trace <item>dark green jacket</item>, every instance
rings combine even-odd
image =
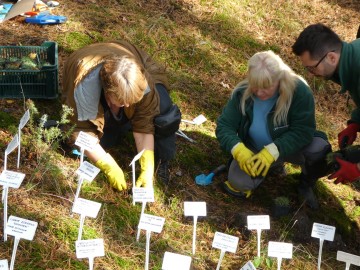
[[[360,124],[360,61],[360,38],[350,43],[343,42],[338,68],[338,73],[339,79],[332,78],[333,81],[341,85],[341,93],[348,91],[350,95],[354,101],[357,107],[352,113],[350,122],[355,122]]]
[[[280,157],[285,157],[295,153],[305,146],[311,143],[316,131],[314,104],[314,100],[312,92],[304,82],[299,80],[293,97],[292,103],[288,112],[287,123],[282,123],[279,127],[274,127],[273,120],[275,105],[267,116],[269,133],[272,139],[279,151]],[[240,106],[241,99],[246,87],[242,87],[234,90],[232,95],[217,121],[216,135],[221,147],[229,153],[236,143],[243,142],[246,146],[249,138],[248,133],[253,117],[253,101],[250,97],[246,103],[245,115],[242,114]],[[326,138],[324,133],[322,137]]]

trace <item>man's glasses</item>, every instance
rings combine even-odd
[[[318,64],[311,66],[305,66],[306,69],[311,72],[315,71],[315,70],[321,62],[325,59],[328,54],[328,53],[333,52],[337,51],[336,50],[332,50],[328,52],[316,63]]]

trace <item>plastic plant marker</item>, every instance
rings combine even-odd
[[[133,187],[132,192],[133,190],[133,201],[136,202],[142,202],[141,216],[144,213],[146,204],[148,202],[154,202],[154,191],[153,187],[141,188]],[[137,230],[136,241],[139,241],[140,233],[140,229],[138,228]]]
[[[19,146],[19,136],[17,133],[12,140],[8,145],[5,151],[4,160],[4,170],[6,170],[7,166],[7,155],[11,153],[15,148]]]
[[[139,225],[138,227],[146,231],[146,255],[145,266],[145,270],[148,270],[149,259],[150,243],[151,232],[161,233],[165,220],[165,218],[147,214],[142,214],[140,218]]]
[[[247,216],[248,229],[251,230],[257,230],[257,256],[260,257],[261,255],[261,250],[260,246],[261,238],[261,230],[269,230],[270,228],[270,219],[268,215],[251,215]]]
[[[15,258],[18,244],[21,238],[32,241],[36,231],[38,224],[38,223],[33,221],[13,216],[10,216],[5,230],[6,233],[15,237],[14,245],[12,255],[10,267],[10,270],[14,269]]]
[[[0,260],[0,269],[3,270],[8,270],[9,269],[8,266],[9,268],[8,264],[8,260],[6,259],[2,260]]]
[[[333,241],[335,234],[335,232],[336,228],[332,226],[316,223],[313,223],[313,226],[311,236],[315,238],[319,238],[320,242],[319,248],[318,263],[318,268],[316,269],[320,270],[322,253],[322,249],[324,241],[325,240],[329,241]]]
[[[281,268],[281,262],[283,258],[291,259],[292,257],[293,248],[293,244],[290,243],[278,242],[269,241],[268,248],[268,256],[271,257],[276,257],[277,259],[277,269],[280,270]]]
[[[206,202],[189,202],[185,201],[184,204],[184,215],[187,216],[193,216],[193,220],[194,224],[193,229],[193,237],[192,250],[192,254],[195,254],[196,248],[196,234],[197,220],[198,216],[205,216],[207,215]]]
[[[100,257],[105,256],[104,246],[104,242],[103,239],[91,239],[89,240],[77,240],[75,244],[76,250],[76,257],[80,259],[83,258],[88,258],[89,260],[89,269],[91,270],[93,269],[94,259],[96,257]]]
[[[252,262],[250,261],[249,261],[239,270],[256,270],[256,269]]]
[[[140,158],[145,150],[144,148],[143,150],[136,155],[133,159],[130,164],[131,167],[132,165],[132,173],[133,187],[135,187],[136,180],[134,179],[136,178],[135,171],[135,162],[140,159]],[[135,205],[135,203],[133,200],[133,204]]]
[[[203,123],[207,120],[206,117],[201,114],[199,115],[192,120],[186,120],[182,119],[181,121],[187,123],[198,125],[202,124]]]
[[[212,247],[216,248],[221,250],[220,258],[219,259],[216,270],[220,270],[221,263],[225,254],[225,252],[229,252],[236,253],[237,248],[238,244],[239,238],[234,236],[218,232],[216,232],[213,240]]]
[[[204,115],[200,114],[200,115],[193,119],[193,122],[197,125],[199,125],[205,122],[206,121],[207,121],[206,117]]]
[[[84,163],[83,162],[84,156],[84,151],[86,150],[90,152],[94,151],[95,148],[98,142],[98,138],[92,136],[82,131],[80,131],[76,139],[75,144],[76,145],[80,147],[80,153],[81,151],[80,160],[80,164]]]
[[[162,270],[189,270],[191,265],[191,262],[192,258],[188,256],[178,254],[169,252],[165,252],[162,264]]]
[[[87,200],[82,198],[78,198],[74,203],[73,212],[76,213],[80,214],[80,223],[78,235],[78,240],[81,240],[82,235],[82,231],[85,218],[87,216],[94,218],[96,218],[101,207],[101,204],[93,201]]]
[[[22,182],[26,175],[22,173],[5,170],[0,174],[0,183],[3,187],[3,193],[4,215],[3,213],[4,221],[4,241],[7,241],[7,235],[5,231],[5,230],[7,226],[7,211],[8,207],[7,205],[8,199],[8,195],[9,187],[15,188],[19,188]]]
[[[83,161],[80,166],[76,172],[79,176],[83,177],[83,179],[89,182],[92,182],[96,176],[97,176],[100,171],[101,170],[97,167],[86,161]]]
[[[21,139],[21,132],[22,128],[26,125],[30,118],[30,114],[29,110],[27,110],[20,120],[20,122],[18,128],[19,140],[18,155],[17,164],[17,168],[19,168],[20,162],[20,155]]]
[[[80,166],[76,172],[78,175],[78,183],[76,192],[74,200],[74,204],[79,196],[81,188],[82,185],[84,180],[86,180],[90,182],[94,181],[93,180],[97,175],[100,171],[100,169],[90,163],[86,161],[82,161],[80,164]],[[82,153],[82,158],[80,159],[83,159],[83,155]]]
[[[340,261],[344,262],[346,263],[346,267],[345,270],[349,270],[351,264],[353,265],[360,266],[360,256],[355,255],[341,251],[337,251],[337,260]]]

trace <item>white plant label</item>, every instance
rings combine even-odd
[[[0,175],[0,185],[1,185],[13,188],[19,188],[22,182],[25,177],[25,174],[17,172],[6,170],[4,170]]]
[[[216,232],[213,240],[212,247],[225,251],[229,252],[236,253],[237,248],[239,239],[240,238],[230,235],[219,232]]]
[[[140,160],[140,158],[145,150],[144,148],[143,150],[136,155],[133,159],[130,164],[130,166],[134,164],[139,158]]]
[[[184,205],[184,215],[187,216],[205,216],[207,215],[206,202],[186,202],[185,200]]]
[[[76,257],[80,259],[81,258],[91,258],[105,256],[104,245],[104,243],[103,239],[93,239],[89,240],[77,240],[75,246],[76,244]]]
[[[256,229],[266,230],[270,229],[270,220],[269,215],[251,215],[247,216],[248,229],[251,230],[258,230]]]
[[[97,167],[86,161],[85,161],[81,163],[81,165],[76,172],[79,176],[90,182],[95,178],[100,171],[101,170]]]
[[[7,155],[11,153],[17,146],[18,148],[19,142],[19,137],[17,133],[12,140],[8,145],[5,151],[5,155]]]
[[[165,252],[162,265],[162,270],[189,270],[191,265],[191,262],[192,258],[188,256],[178,254],[169,252]]]
[[[24,114],[20,120],[19,129],[21,129],[26,125],[30,118],[30,113],[28,109]]]
[[[92,136],[84,132],[80,131],[78,136],[75,142],[75,146],[76,145],[83,149],[87,150],[91,152],[94,148],[98,141],[98,138]]]
[[[268,248],[268,256],[271,257],[284,258],[291,259],[292,257],[293,244],[290,243],[278,242],[269,241]]]
[[[6,259],[2,260],[0,260],[0,270],[8,270],[8,260]]]
[[[161,232],[165,221],[165,218],[147,214],[142,214],[140,218],[139,225],[139,229],[142,229],[148,231],[159,233]]]
[[[16,238],[21,238],[32,241],[34,236],[38,225],[38,223],[33,221],[13,216],[10,216],[8,220],[7,225],[5,231],[6,234],[14,236]]]
[[[200,115],[193,119],[193,122],[197,125],[199,125],[203,123],[207,120],[205,116],[201,114],[202,115]]]
[[[353,265],[360,266],[360,256],[355,255],[348,253],[340,251],[337,251],[337,260],[340,261],[352,264]]]
[[[139,187],[134,187],[132,188],[133,196],[133,201],[136,202],[154,202],[154,188],[152,187],[141,188]]]
[[[73,209],[73,213],[74,212],[78,214],[87,216],[92,218],[96,218],[100,209],[101,205],[102,204],[92,201],[81,198],[77,198],[75,201]]]
[[[250,261],[249,261],[239,270],[256,270],[256,269],[252,262]]]
[[[313,226],[311,236],[315,238],[318,238],[323,239],[329,241],[333,241],[335,233],[336,228],[332,226],[316,223],[314,223]]]

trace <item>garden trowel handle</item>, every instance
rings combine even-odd
[[[226,165],[223,164],[221,165],[211,172],[215,174],[213,175],[217,175],[221,173],[226,170]]]

